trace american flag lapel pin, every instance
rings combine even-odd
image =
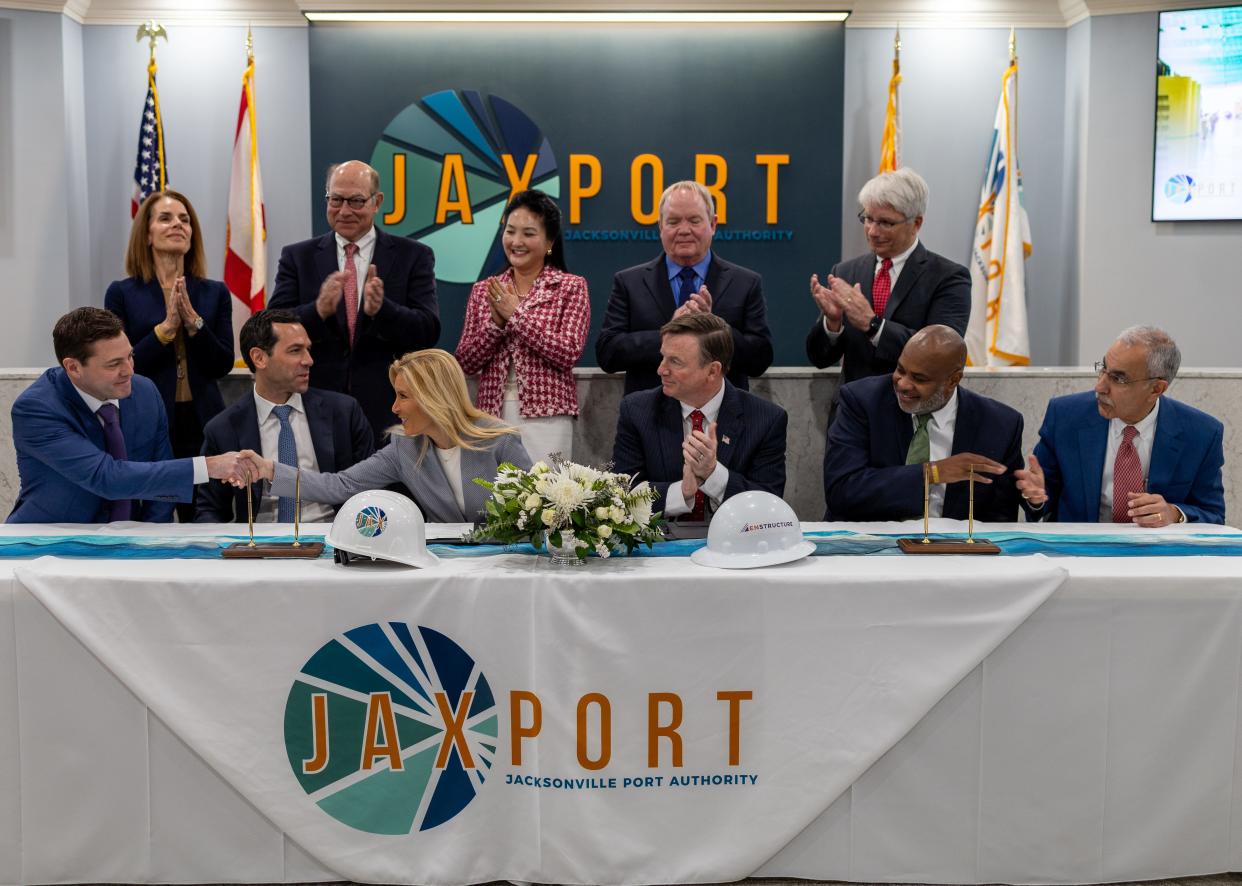
[[[727,445],[731,443],[730,436],[726,435],[722,437],[722,442]]]

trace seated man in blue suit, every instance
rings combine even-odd
[[[1165,396],[1180,366],[1180,351],[1169,335],[1156,327],[1138,326],[1123,331],[1097,366],[1098,380],[1093,391],[1056,398],[1049,402],[1037,445],[1026,470],[1018,470],[1018,490],[1023,496],[1029,520],[1049,519],[1064,522],[1112,522],[1157,527],[1186,522],[1224,523],[1222,423],[1205,413]]]
[[[975,480],[975,518],[991,522],[1015,522],[1019,508],[1013,471],[1022,466],[1022,417],[1016,410],[959,386],[967,356],[966,343],[954,328],[935,324],[916,332],[903,347],[892,375],[866,378],[841,387],[837,415],[828,432],[823,473],[827,520],[882,521],[915,519],[923,516],[923,470],[930,472],[929,515],[966,520],[969,506],[968,480],[973,469]]]
[[[662,380],[656,371],[661,364],[662,325],[689,312],[713,313],[726,321],[733,340],[733,362],[726,377],[738,389],[748,390],[748,377],[760,376],[773,362],[773,346],[767,322],[761,277],[755,272],[721,259],[711,248],[716,226],[716,215],[711,193],[696,181],[680,181],[665,189],[659,203],[659,232],[664,252],[652,261],[617,272],[596,345],[597,363],[607,372],[625,371],[625,394],[660,386]]]
[[[325,196],[327,221],[332,231],[326,235],[288,245],[281,252],[273,291],[267,307],[294,310],[311,339],[316,358],[311,374],[311,387],[349,394],[358,401],[372,426],[375,444],[382,447],[385,429],[392,424],[391,404],[395,395],[388,379],[388,365],[407,352],[435,346],[440,333],[433,251],[415,240],[380,231],[373,222],[384,200],[377,171],[367,164],[354,159],[329,168]]]
[[[12,408],[12,427],[21,487],[8,523],[97,523],[132,520],[170,522],[174,503],[191,501],[194,487],[212,478],[246,483],[248,463],[232,452],[210,457],[172,459],[167,417],[161,397],[153,382],[133,372],[133,351],[118,316],[99,308],[84,307],[60,317],[53,330],[54,353],[61,365],[47,371],[18,397]]]
[[[306,471],[340,472],[369,457],[375,450],[372,430],[358,403],[348,395],[308,388],[312,364],[310,338],[292,311],[263,310],[249,318],[240,331],[239,344],[245,362],[255,376],[255,388],[210,421],[204,431],[203,455],[240,449],[253,450],[274,461],[283,461],[282,455]],[[245,491],[211,484],[197,491],[195,522],[246,522],[249,517]],[[293,522],[293,501],[264,494],[262,483],[252,485],[251,507],[256,522]],[[306,522],[330,522],[336,514],[332,506],[304,501],[299,519]]]
[[[787,416],[782,408],[736,388],[726,377],[733,351],[733,335],[726,321],[709,312],[691,312],[667,322],[660,330],[662,358],[658,369],[662,387],[631,394],[622,399],[613,456],[615,469],[651,483],[660,495],[652,506],[668,518],[681,517],[695,521],[706,521],[723,500],[743,491],[762,490],[781,496],[784,492]]]

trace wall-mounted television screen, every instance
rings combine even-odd
[[[1242,6],[1164,11],[1159,16],[1152,220],[1242,220]]]

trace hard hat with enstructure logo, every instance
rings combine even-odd
[[[815,549],[814,543],[803,539],[799,521],[790,505],[773,493],[750,490],[727,499],[715,513],[708,530],[706,546],[692,553],[691,558],[696,564],[721,568],[745,569],[786,563],[806,557]]]
[[[350,559],[361,557],[391,561],[418,567],[430,567],[438,564],[439,559],[426,549],[424,517],[418,507],[406,496],[388,490],[369,490],[354,495],[340,507],[325,540],[336,550],[336,562],[348,565]]]

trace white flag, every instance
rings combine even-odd
[[[241,98],[233,152],[229,195],[224,280],[233,297],[233,321],[235,343],[241,327],[251,314],[265,307],[266,258],[266,229],[257,141],[257,127],[254,111],[254,62],[251,56],[243,77]]]
[[[981,192],[970,265],[972,281],[972,309],[966,336],[970,365],[1027,365],[1030,361],[1025,285],[1025,260],[1031,249],[1028,217],[1022,203],[1021,173],[1017,158],[1017,62],[1015,58],[1004,74],[990,153]]]

